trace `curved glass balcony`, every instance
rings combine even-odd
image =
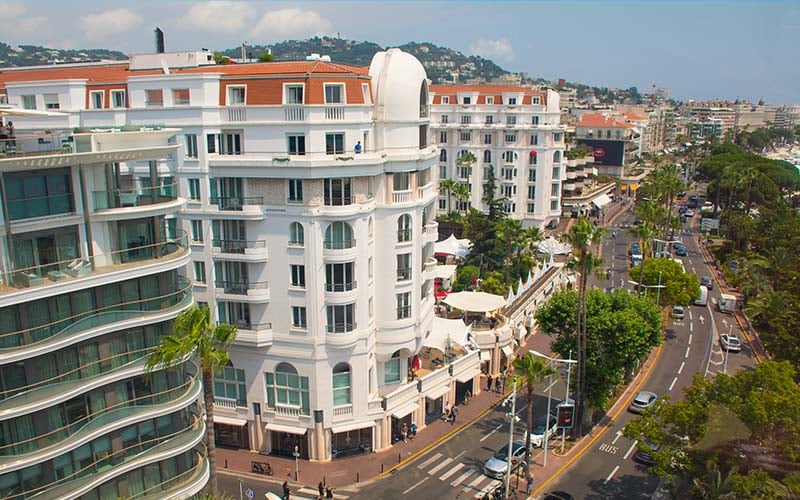
[[[177,183],[173,183],[152,187],[142,187],[126,189],[119,189],[104,191],[92,191],[93,207],[94,211],[112,209],[145,206],[171,202],[177,199]]]

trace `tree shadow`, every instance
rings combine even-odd
[[[623,476],[619,476],[606,483],[604,479],[600,479],[591,481],[587,484],[591,491],[582,498],[589,500],[604,500],[612,498],[617,499],[635,500],[639,499],[643,500],[651,498],[653,492],[657,486],[658,482],[657,478],[651,475],[641,476],[628,474]]]

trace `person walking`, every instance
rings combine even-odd
[[[282,486],[283,496],[283,500],[289,500],[290,498],[290,488],[288,484],[288,481],[284,481]]]
[[[325,491],[324,490],[324,485],[322,481],[320,481],[318,485],[318,487],[319,497],[323,497]]]
[[[450,422],[452,427],[455,424],[457,415],[458,415],[458,409],[456,405],[453,405],[451,412],[451,417]]]
[[[326,489],[325,498],[332,499],[334,498],[334,495],[331,486],[327,486]]]
[[[533,489],[533,485],[534,479],[532,474],[527,475],[526,486],[526,493],[527,495],[531,495]]]
[[[406,423],[403,423],[401,431],[402,438],[404,443],[407,443],[408,432],[408,428]]]
[[[487,378],[487,391],[491,392],[493,384],[493,377],[492,375],[488,375]]]

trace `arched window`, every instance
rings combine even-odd
[[[304,246],[304,229],[301,223],[297,222],[292,222],[289,227],[290,231],[289,241],[289,245],[296,246]]]
[[[265,372],[265,381],[267,396],[267,406],[274,409],[277,405],[298,408],[300,413],[304,415],[310,414],[309,393],[309,381],[308,377],[299,376],[296,369],[290,364],[286,363],[281,363],[276,366],[274,373]]]
[[[350,366],[346,363],[338,363],[333,370],[333,405],[336,406],[351,404],[351,371]]]
[[[504,163],[507,163],[511,164],[515,163],[518,157],[517,153],[513,151],[506,151],[503,153],[503,157]]]
[[[401,381],[400,360],[400,352],[398,351],[392,355],[391,359],[384,364],[384,384],[396,383]]]
[[[326,249],[331,249],[335,250],[352,248],[355,244],[352,234],[352,228],[347,222],[337,221],[329,225],[326,231],[324,244]]]
[[[447,160],[447,151],[444,149],[443,148],[440,152],[440,156],[439,158],[440,162],[446,162]]]
[[[485,150],[483,153],[483,163],[491,163],[492,159],[491,151],[489,150]]]
[[[555,151],[553,155],[553,162],[555,163],[559,163],[561,160],[561,151]]]
[[[420,108],[419,117],[422,118],[427,118],[429,114],[428,95],[428,88],[427,81],[423,80],[421,84],[420,93],[419,104]]]
[[[402,214],[398,219],[398,242],[406,242],[411,241],[412,237],[412,220],[410,214]]]
[[[532,165],[537,165],[537,156],[538,156],[536,151],[531,151],[529,155],[529,164]]]
[[[247,407],[246,389],[245,380],[245,373],[243,369],[236,369],[230,360],[220,374],[214,374],[214,397],[234,401],[236,407]]]

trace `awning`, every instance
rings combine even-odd
[[[501,351],[505,354],[508,359],[513,353],[513,348],[509,345],[505,345],[501,347]]]
[[[457,265],[437,265],[435,271],[435,277],[443,279],[452,279],[456,274]]]
[[[369,421],[367,422],[350,423],[337,426],[332,426],[331,429],[332,433],[336,434],[360,429],[369,428],[375,428],[375,421]]]
[[[290,426],[273,423],[266,423],[266,429],[270,431],[283,432],[291,434],[300,435],[305,435],[308,429],[304,428]]]
[[[214,415],[214,423],[226,425],[237,426],[241,427],[247,424],[247,420],[243,418],[232,417],[220,415],[216,413]]]
[[[427,395],[426,393],[426,398],[433,400],[437,399],[447,394],[450,390],[450,386],[446,386],[431,390]]]
[[[414,411],[418,409],[419,405],[416,403],[408,403],[410,404],[403,405],[392,411],[392,416],[399,419],[403,418],[410,414]]]
[[[506,299],[502,296],[481,292],[458,292],[449,294],[444,300],[444,303],[462,311],[477,312],[488,312],[496,310],[506,305]]]
[[[592,200],[592,203],[598,208],[602,208],[610,203],[611,201],[610,197],[606,194],[604,193]]]
[[[477,367],[473,369],[458,375],[454,378],[461,383],[465,383],[475,379],[473,378],[481,373],[480,368]]]
[[[444,354],[455,344],[463,347],[468,343],[467,338],[469,334],[470,327],[465,324],[462,319],[447,319],[434,316],[429,336],[423,340],[422,346],[436,348]]]

